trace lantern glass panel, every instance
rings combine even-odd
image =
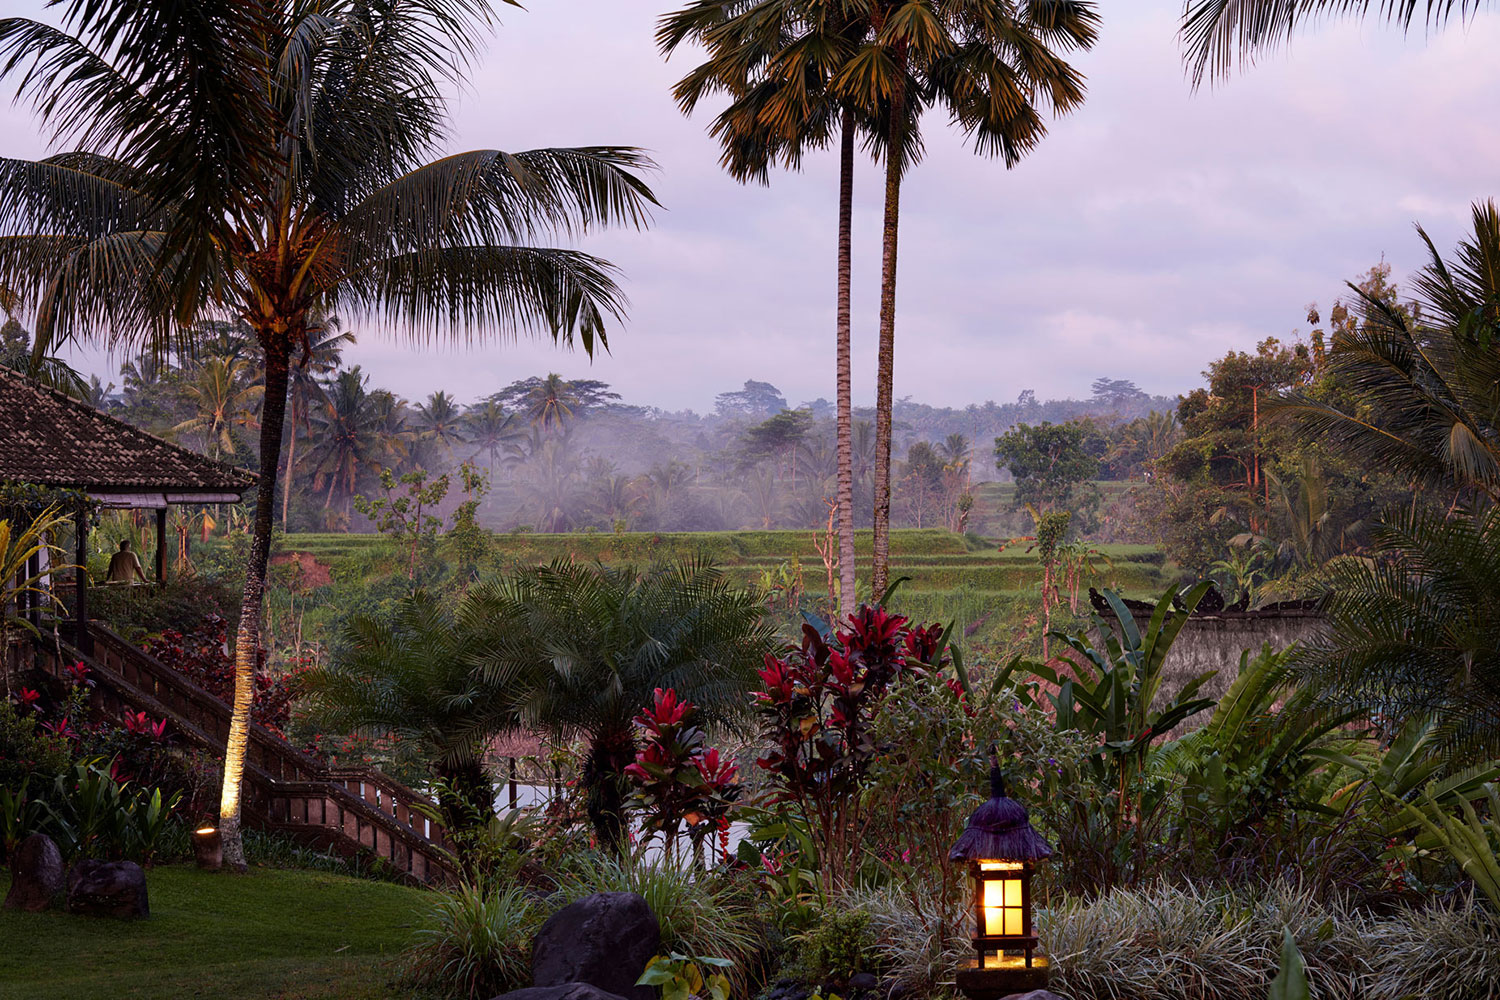
[[[983,878],[981,904],[983,915],[984,934],[988,936],[1020,936],[1025,934],[1025,916],[1022,890],[1023,864],[1015,862],[984,861],[979,864],[981,872],[1006,874],[999,877],[993,874]]]

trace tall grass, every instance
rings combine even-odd
[[[657,917],[661,928],[663,952],[676,951],[693,956],[722,958],[735,962],[731,980],[741,994],[752,973],[757,970],[763,948],[762,932],[755,918],[751,883],[735,875],[692,868],[649,864],[639,858],[616,859],[597,855],[561,877],[556,898],[566,903],[597,892],[633,892],[643,897]]]
[[[491,893],[480,886],[464,885],[455,892],[440,896],[430,910],[427,924],[417,931],[415,947],[407,955],[407,971],[414,986],[479,1000],[531,985],[530,961],[532,941],[545,915],[543,907],[519,886]]]

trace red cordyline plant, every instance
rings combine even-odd
[[[705,837],[720,830],[741,788],[734,780],[738,766],[705,743],[705,732],[696,723],[699,708],[691,702],[679,699],[675,690],[657,688],[654,693],[653,704],[634,718],[640,748],[633,763],[625,767],[625,773],[636,786],[635,801],[641,810],[643,825],[648,834],[661,833],[667,855],[673,856],[678,835],[684,823],[697,857]]]
[[[853,857],[853,847],[864,827],[865,813],[858,802],[877,748],[871,740],[871,726],[889,687],[913,671],[940,668],[944,644],[943,629],[937,625],[911,627],[907,618],[877,607],[861,606],[829,643],[812,625],[804,625],[802,644],[780,658],[768,655],[760,675],[764,688],[755,694],[764,737],[772,748],[756,763],[774,779],[773,801],[799,808],[820,850],[818,861],[826,890],[844,885]]]
[[[219,615],[207,615],[199,629],[188,633],[168,629],[143,641],[143,648],[164,664],[180,672],[226,703],[232,701],[234,692],[234,659],[227,646],[228,622]],[[254,678],[255,699],[252,711],[253,721],[282,736],[290,718],[292,703],[300,692],[303,675],[310,669],[305,664],[273,676],[265,671],[266,653],[261,649]]]

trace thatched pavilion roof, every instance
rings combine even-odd
[[[0,479],[83,490],[109,504],[151,507],[173,503],[216,502],[236,499],[255,484],[256,475],[225,465],[154,436],[58,392],[38,385],[0,366]]]

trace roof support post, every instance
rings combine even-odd
[[[89,502],[87,498],[79,498],[75,523],[75,562],[77,566],[75,573],[75,642],[79,650],[88,656],[93,652],[92,640],[89,633],[87,603],[88,572],[87,568],[89,520]]]
[[[158,585],[164,585],[166,581],[166,566],[167,562],[166,549],[167,517],[168,508],[164,506],[156,510],[156,529],[157,543],[155,557],[155,569],[156,581]]]

